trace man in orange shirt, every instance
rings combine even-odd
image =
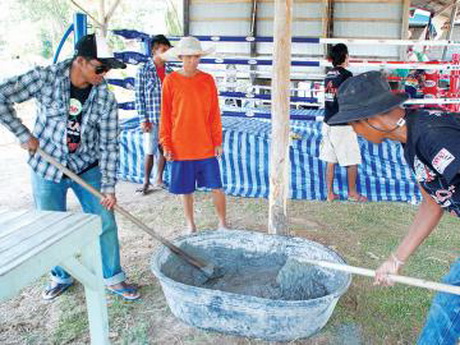
[[[193,193],[196,187],[205,187],[211,189],[219,221],[218,229],[226,229],[226,202],[221,180],[219,165],[216,157],[222,156],[222,126],[216,84],[211,75],[198,70],[198,66],[201,56],[209,54],[211,50],[204,51],[199,41],[193,37],[183,37],[178,44],[163,55],[166,60],[179,59],[183,62],[183,68],[167,76],[164,81],[162,92],[162,103],[160,129],[160,142],[163,148],[165,157],[171,163],[171,170],[170,193],[182,195],[188,232],[196,232],[193,210]]]

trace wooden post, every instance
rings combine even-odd
[[[190,0],[183,0],[183,25],[184,31],[183,35],[185,36],[189,36],[190,34]]]
[[[107,23],[105,13],[106,13],[105,8],[105,0],[99,0],[99,20],[101,24],[100,32],[101,36],[106,37],[107,33]]]
[[[273,62],[272,85],[272,125],[270,159],[270,182],[269,213],[268,232],[272,234],[277,234],[288,235],[287,204],[290,183],[289,182],[289,167],[290,163],[289,154],[289,136],[290,82],[291,54],[292,24],[292,14],[293,0],[275,0],[274,5],[274,43]]]
[[[257,35],[257,20],[258,4],[258,0],[252,0],[251,15],[251,20],[249,36],[254,37],[258,36]],[[258,42],[254,41],[250,43],[250,57],[253,58],[257,57],[257,43]],[[250,68],[251,72],[250,74],[251,84],[253,85],[255,84],[257,67],[256,65],[251,65]]]
[[[409,0],[403,0],[402,16],[401,29],[401,39],[403,40],[408,39],[409,23],[410,9],[410,5],[411,1]],[[402,60],[406,60],[407,54],[407,47],[402,46],[400,49],[399,53],[401,61]]]
[[[453,39],[452,38],[455,26],[456,16],[457,18],[458,4],[458,0],[454,0],[453,6],[451,11],[450,20],[450,26],[448,34],[446,39],[449,40]],[[447,53],[448,49],[448,46],[445,46],[443,50],[442,59],[443,61],[446,60]]]

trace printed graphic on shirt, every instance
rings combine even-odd
[[[435,200],[437,204],[444,208],[447,208],[451,206],[453,202],[452,198],[455,192],[455,187],[456,186],[452,185],[447,188],[449,189],[440,189],[435,192],[435,194],[432,194],[433,199]]]
[[[69,115],[67,123],[67,141],[69,152],[72,153],[76,151],[80,143],[81,139],[81,114],[83,106],[79,100],[75,98],[71,98],[69,105]]]
[[[455,156],[449,152],[446,148],[442,148],[436,155],[433,159],[432,162],[432,166],[441,174],[443,174],[446,168],[455,160]]]
[[[427,111],[428,113],[428,115],[432,116],[441,117],[446,114],[445,113],[445,112],[441,110],[431,110],[431,109]]]
[[[324,95],[326,103],[327,102],[333,102],[337,93],[337,89],[332,81],[330,81],[326,84],[325,91],[325,95]]]
[[[445,179],[427,166],[415,155],[413,163],[413,168],[417,181],[439,206],[445,209],[455,216],[460,216],[460,194],[456,194],[456,186],[448,184]]]
[[[447,184],[445,180],[437,176],[434,180],[430,181],[420,182],[423,188],[433,199],[438,205],[447,211],[456,216],[460,216],[460,194],[456,193],[456,186]]]
[[[432,182],[436,177],[436,175],[431,169],[421,162],[417,156],[415,156],[414,159],[414,172],[416,177],[416,181],[420,183],[423,182]]]

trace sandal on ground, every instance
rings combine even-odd
[[[73,285],[73,283],[59,283],[52,281],[44,290],[42,293],[42,298],[49,301],[54,299],[60,295],[69,288],[69,287]]]
[[[149,187],[145,188],[147,187],[143,187],[136,189],[136,191],[135,192],[144,196],[150,194],[152,191]]]
[[[339,200],[339,196],[336,194],[331,195],[333,196],[327,196],[327,202],[332,202],[338,200]]]
[[[348,197],[348,201],[353,202],[359,203],[363,203],[368,202],[368,200],[365,196],[361,195],[357,195],[359,196],[350,196]]]
[[[106,289],[110,292],[123,298],[123,300],[128,301],[132,301],[136,300],[140,298],[140,294],[136,288],[132,286],[127,284],[123,284],[124,286],[125,287],[116,289],[106,285]]]
[[[153,186],[156,189],[161,189],[166,190],[167,188],[166,184],[164,183],[158,183]]]

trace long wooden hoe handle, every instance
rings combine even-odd
[[[432,290],[459,295],[460,295],[460,287],[458,286],[419,279],[405,276],[397,275],[389,275],[388,277],[395,282],[404,284],[412,286],[420,287]],[[351,266],[343,264],[320,260],[302,259],[299,258],[298,261],[323,267],[363,276],[375,277],[376,271],[359,267]]]
[[[204,262],[202,260],[192,256],[161,236],[119,205],[115,204],[114,210],[126,217],[140,228],[167,247],[173,252],[194,266],[208,274],[210,274],[213,270],[212,264]],[[70,178],[95,196],[101,200],[106,197],[99,191],[90,185],[79,176],[70,170],[40,148],[36,150],[44,159],[67,175]]]

